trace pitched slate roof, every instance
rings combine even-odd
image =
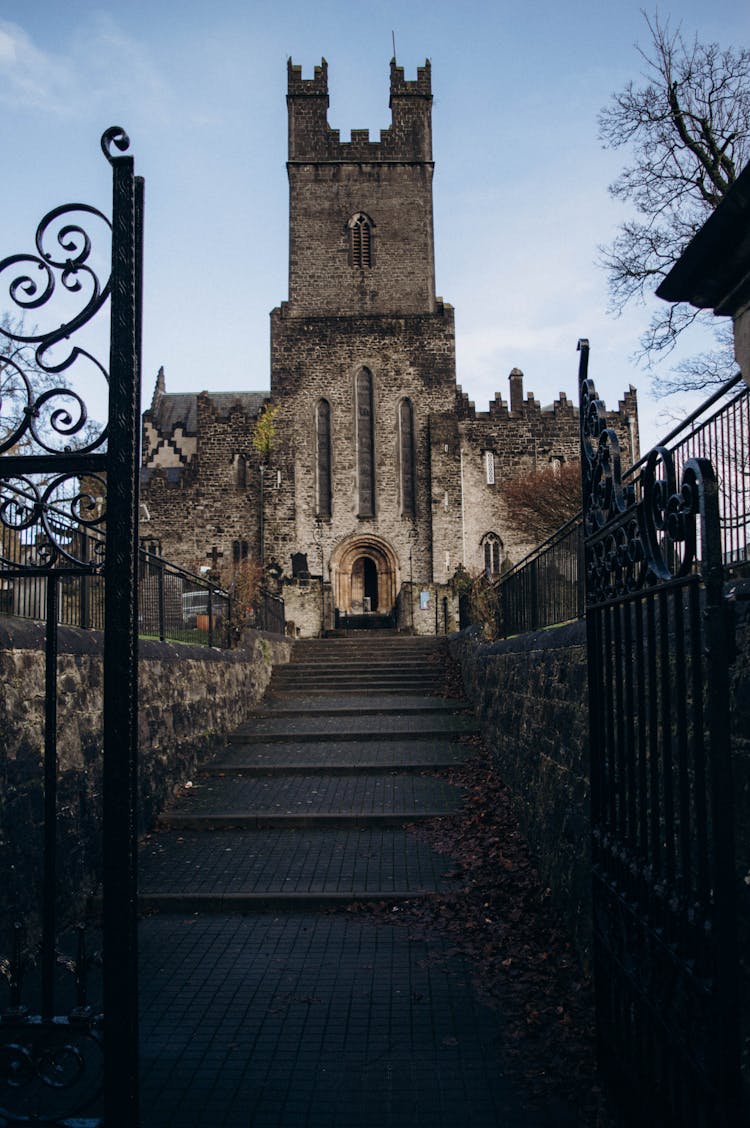
[[[157,396],[151,412],[153,422],[158,431],[164,434],[171,434],[177,426],[181,426],[186,434],[197,434],[197,393],[165,393]],[[226,419],[234,407],[238,405],[244,413],[250,416],[255,416],[269,397],[269,392],[212,392],[206,394],[219,419]]]

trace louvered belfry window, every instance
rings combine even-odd
[[[322,399],[318,402],[316,416],[317,476],[317,512],[320,517],[327,518],[331,517],[331,502],[332,498],[331,477],[331,420],[330,405],[327,400]]]
[[[375,479],[374,470],[374,433],[372,377],[369,371],[363,367],[356,378],[357,446],[358,489],[358,513],[360,517],[372,517],[374,513]]]
[[[409,398],[401,400],[399,414],[402,515],[415,518],[415,482],[413,409]]]
[[[367,216],[362,213],[358,213],[349,221],[350,241],[350,249],[351,265],[362,268],[372,266],[372,234],[371,223]]]

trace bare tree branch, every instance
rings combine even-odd
[[[690,240],[727,193],[750,154],[750,51],[744,48],[723,50],[716,44],[687,43],[679,26],[673,30],[669,20],[644,15],[651,41],[647,47],[636,47],[644,64],[642,87],[629,82],[599,114],[599,137],[606,148],[631,147],[632,160],[609,187],[612,197],[632,205],[639,217],[622,222],[611,245],[599,249],[599,262],[607,272],[611,312],[619,315],[630,301],[652,294]],[[663,313],[656,314],[642,336],[639,357],[650,364],[671,351],[680,333],[696,319],[696,311],[665,306]],[[694,366],[685,361],[676,370],[677,378],[657,381],[662,391],[699,387],[710,372],[732,375],[722,368],[727,350],[719,348],[715,363],[700,357]]]

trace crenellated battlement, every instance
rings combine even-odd
[[[296,97],[313,96],[322,96],[328,99],[328,65],[326,59],[322,57],[320,66],[314,66],[314,76],[311,80],[302,78],[302,65],[294,65],[290,56],[287,61],[288,83],[288,95]]]
[[[431,64],[429,58],[423,67],[417,67],[417,80],[404,80],[404,68],[397,66],[395,58],[390,62],[390,88],[391,98],[403,96],[415,96],[431,98]]]
[[[327,112],[329,104],[327,63],[325,59],[315,68],[313,79],[302,78],[302,66],[294,64],[290,57],[288,64],[289,161],[307,163],[432,162],[431,121],[431,67],[428,59],[417,71],[417,80],[405,80],[404,69],[391,60],[390,91],[391,127],[380,131],[380,140],[371,140],[367,129],[352,129],[350,142],[341,141],[339,130],[332,129],[328,123]]]

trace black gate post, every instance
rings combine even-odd
[[[143,181],[135,176],[132,156],[112,156],[110,145],[127,150],[129,143],[120,130],[109,130],[103,139],[103,149],[113,169],[109,440],[107,456],[107,568],[115,582],[107,582],[105,593],[103,830],[104,895],[103,899],[105,1076],[104,1087],[106,1128],[130,1128],[138,1123],[137,1046],[137,886],[136,863],[137,827],[137,704],[138,678],[137,645],[138,509],[137,462],[140,389]]]

